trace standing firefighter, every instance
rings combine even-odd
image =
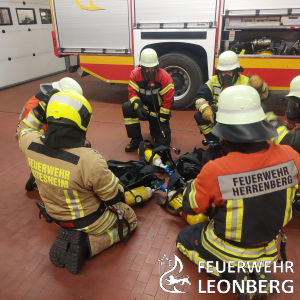
[[[292,202],[297,190],[300,179],[300,158],[298,153],[288,146],[278,146],[266,141],[277,135],[276,129],[268,122],[261,106],[260,97],[256,90],[248,86],[235,86],[227,89],[220,95],[218,112],[216,114],[217,123],[214,127],[212,133],[226,143],[231,151],[227,156],[208,162],[194,181],[188,184],[183,196],[191,213],[208,213],[212,206],[216,207],[211,221],[186,227],[179,234],[177,240],[177,248],[195,263],[213,261],[213,278],[218,279],[237,280],[240,286],[250,279],[248,269],[236,269],[235,274],[219,273],[216,268],[216,261],[222,266],[222,262],[232,262],[235,266],[240,262],[252,264],[262,262],[264,266],[277,262],[277,237],[279,230],[292,219]],[[266,282],[266,294],[254,295],[239,291],[237,299],[248,300],[268,294],[270,285]],[[270,280],[269,274],[262,268],[259,273],[255,271],[252,275],[258,283],[261,279]]]
[[[88,101],[76,91],[68,90],[54,94],[47,105],[43,102],[39,103],[19,125],[15,136],[19,141],[19,147],[25,155],[29,166],[36,180],[40,195],[45,205],[45,210],[40,206],[41,212],[49,223],[52,220],[61,227],[58,232],[56,240],[50,249],[50,260],[57,268],[66,266],[71,273],[78,273],[85,256],[89,257],[94,256],[118,241],[128,235],[128,229],[133,230],[137,224],[137,218],[132,209],[124,203],[123,188],[119,185],[119,181],[108,168],[105,160],[96,150],[84,147],[86,134],[92,115],[92,109]],[[43,136],[40,131],[46,122],[49,128]],[[122,219],[126,224],[123,233]],[[108,205],[112,209],[107,209]]]
[[[41,91],[36,94],[29,99],[24,106],[20,114],[19,119],[19,123],[28,115],[30,111],[38,105],[41,100],[47,104],[50,100],[51,96],[58,92],[69,89],[74,90],[83,95],[82,87],[73,79],[68,77],[66,77],[57,82],[41,84],[40,87]],[[35,178],[31,173],[30,176],[24,188],[28,191],[32,191],[36,186]],[[47,124],[45,124],[42,129],[43,133],[47,131]]]
[[[133,70],[130,76],[130,81],[128,86],[129,96],[129,101],[124,104],[122,108],[128,137],[131,138],[130,144],[126,146],[125,151],[130,152],[138,148],[139,144],[143,139],[141,133],[141,127],[139,121],[149,121],[150,133],[155,140],[157,145],[170,145],[171,139],[171,133],[169,121],[171,114],[171,104],[173,103],[174,85],[172,78],[166,71],[160,68],[156,52],[152,49],[144,49],[141,54],[140,61],[140,67]]]
[[[211,133],[214,122],[215,114],[218,109],[218,101],[220,93],[229,86],[242,85],[249,85],[256,89],[260,95],[261,100],[265,100],[269,94],[269,89],[267,85],[259,76],[255,75],[250,78],[238,73],[245,71],[240,65],[236,54],[231,51],[225,51],[220,55],[215,73],[217,74],[210,78],[205,84],[201,86],[196,95],[196,102],[195,104],[198,111],[194,116],[201,133],[203,134],[207,140],[214,141],[219,140]],[[213,102],[210,107],[209,102]]]

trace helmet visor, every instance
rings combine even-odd
[[[292,97],[289,97],[288,106],[287,108],[286,115],[289,121],[294,122],[300,122],[300,99],[294,96],[290,96]]]
[[[47,83],[43,84],[40,84],[40,88],[41,92],[45,95],[47,95],[48,91],[52,89],[53,89],[52,83]]]

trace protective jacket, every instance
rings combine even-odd
[[[168,116],[170,113],[171,106],[173,102],[174,90],[174,85],[173,81],[171,77],[164,69],[158,68],[156,76],[155,86],[152,89],[153,96],[156,110],[160,115],[163,119],[168,119],[168,117],[163,117],[164,115]],[[129,99],[132,104],[136,100],[140,99],[145,107],[150,113],[151,116],[156,116],[152,98],[151,93],[151,89],[148,85],[148,82],[144,79],[140,66],[131,72],[129,86],[128,84]]]
[[[43,97],[46,97],[40,92],[34,96],[31,97],[29,101],[25,104],[20,114],[19,119],[19,123],[27,116],[32,109],[38,105],[40,101],[43,101]],[[46,124],[45,124],[42,129],[45,133],[47,130],[48,125]]]
[[[215,207],[214,217],[202,232],[201,241],[205,249],[224,261],[251,261],[256,260],[275,261],[277,257],[276,239],[279,230],[289,222],[292,216],[292,202],[297,191],[300,178],[300,155],[290,147],[270,144],[268,148],[258,152],[247,154],[236,152],[232,152],[221,158],[207,163],[194,181],[189,184],[184,194],[193,210],[197,213],[206,213],[213,203]]]
[[[137,219],[131,208],[120,202],[124,201],[123,192],[123,188],[119,184],[119,180],[108,168],[105,160],[96,150],[84,147],[55,149],[43,144],[41,140],[42,133],[40,131],[44,124],[39,121],[32,110],[28,115],[19,125],[15,136],[18,140],[21,151],[25,154],[28,165],[32,173],[36,180],[40,195],[46,208],[47,213],[58,222],[57,223],[62,226],[83,231],[89,234],[100,238],[105,233],[111,238],[104,242],[95,240],[95,237],[90,239],[92,251],[92,255],[96,254],[118,241],[118,235],[114,233],[112,228],[116,224],[117,218],[116,214],[102,207],[101,203],[108,205],[115,204],[131,211],[129,223],[135,228]]]
[[[212,101],[212,106],[215,112],[216,110],[217,112],[218,102],[219,96],[223,88],[219,82],[218,77],[216,74],[215,76],[211,77],[205,84],[200,87],[196,94],[196,100],[195,104],[197,108],[198,103],[205,101],[208,102]],[[249,81],[249,77],[239,74],[239,76],[235,84],[233,85],[247,85]],[[203,109],[209,105],[207,102],[206,105],[201,105],[200,112],[202,113]]]
[[[266,115],[268,119],[273,125],[276,129],[278,133],[277,137],[271,139],[272,142],[277,145],[288,145],[290,146],[296,151],[300,154],[300,132],[297,128],[290,130],[288,129],[286,125],[282,124],[278,119],[278,117],[271,112],[267,112]]]

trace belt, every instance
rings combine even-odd
[[[98,209],[94,212],[84,217],[73,220],[64,221],[55,219],[53,217],[53,221],[58,225],[65,228],[74,229],[81,229],[86,227],[92,224],[101,217],[105,210],[105,206],[103,202],[102,201]]]

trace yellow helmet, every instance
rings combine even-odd
[[[62,124],[69,125],[82,130],[87,131],[92,115],[92,109],[89,103],[86,98],[77,92],[73,90],[66,90],[61,92],[60,92],[53,95],[48,103],[46,112],[47,122],[50,124]]]

